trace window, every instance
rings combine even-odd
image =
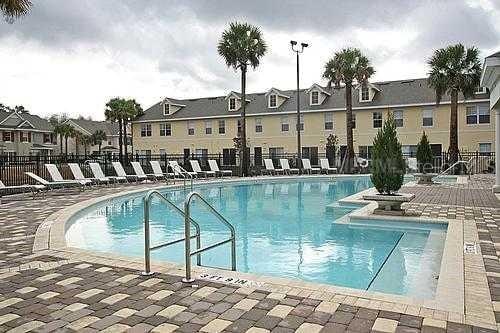
[[[402,110],[398,110],[393,112],[393,115],[396,127],[403,127],[404,125],[403,115],[403,111]]]
[[[356,127],[356,113],[354,112],[352,112],[352,122],[351,120],[352,125],[352,129],[355,129]]]
[[[170,115],[170,104],[165,103],[163,106],[164,115]]]
[[[482,155],[490,154],[492,150],[491,143],[479,143],[479,153]]]
[[[277,96],[276,94],[273,94],[269,95],[269,107],[272,108],[278,107],[277,106]]]
[[[211,135],[212,133],[212,122],[208,120],[206,121],[205,122],[205,132],[207,135]]]
[[[476,91],[475,89],[475,94],[483,94],[487,93],[487,91],[486,87],[477,87]]]
[[[141,137],[148,137],[152,136],[151,124],[141,124]]]
[[[373,112],[372,114],[373,124],[373,128],[381,128],[382,126],[383,121],[382,117],[382,113],[380,112]]]
[[[272,159],[279,158],[283,156],[284,154],[284,148],[282,147],[270,147],[269,150],[269,157]]]
[[[234,98],[230,98],[229,101],[229,110],[235,110],[236,108],[236,98],[232,97]]]
[[[14,142],[14,132],[10,132],[4,131],[3,134],[3,141],[6,142]]]
[[[163,123],[161,124],[160,125],[160,136],[170,136],[172,135],[171,124],[169,123]]]
[[[311,105],[318,105],[319,103],[319,92],[317,91],[312,91],[311,94]]]
[[[20,142],[31,142],[31,132],[20,132]]]
[[[225,134],[225,121],[223,120],[219,120],[218,123],[218,133],[221,134]]]
[[[281,131],[284,132],[288,132],[289,130],[289,126],[288,117],[286,116],[282,116],[281,119]]]
[[[163,157],[166,155],[166,150],[164,149],[159,149],[159,154],[162,158]]]
[[[371,159],[372,157],[373,146],[359,146],[359,157],[367,159]]]
[[[52,139],[51,134],[47,133],[44,133],[43,136],[43,143],[52,143]]]
[[[417,149],[417,145],[404,145],[403,144],[402,149],[403,156],[408,157],[415,157],[416,155]]]
[[[489,124],[490,122],[490,111],[488,106],[470,106],[466,108],[466,123],[469,124]]]
[[[239,136],[241,135],[242,129],[241,121],[239,118],[237,121],[237,135]]]
[[[194,122],[192,121],[188,121],[187,123],[188,135],[194,135],[195,133]]]
[[[304,116],[302,113],[300,116],[300,125],[299,123],[300,127],[300,131],[303,131],[304,129]]]
[[[195,153],[196,157],[200,157],[202,158],[207,156],[208,154],[208,149],[202,148],[197,148],[199,149],[195,149]]]
[[[329,112],[324,114],[324,129],[327,130],[333,130],[333,113]]]
[[[262,118],[255,118],[255,132],[258,133],[262,133],[263,129],[262,124]]]
[[[369,91],[369,87],[367,85],[363,85],[361,88],[361,101],[369,101],[370,97]]]
[[[422,122],[422,126],[425,127],[432,127],[433,125],[433,110],[423,110]]]

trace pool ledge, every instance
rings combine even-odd
[[[258,289],[281,294],[301,296],[381,310],[393,311],[437,319],[442,319],[497,329],[480,249],[478,254],[463,254],[463,242],[479,242],[476,227],[474,221],[454,220],[445,219],[438,222],[446,221],[449,225],[441,267],[441,273],[435,300],[421,300],[409,297],[308,282],[294,279],[270,277],[256,274],[244,273],[204,267],[193,267],[193,275],[198,278],[202,275],[218,276],[243,280],[250,282],[242,286],[241,291]],[[81,210],[101,202],[132,194],[144,193],[149,190],[182,187],[182,185],[164,185],[152,184],[150,186],[90,199],[68,207],[54,213],[47,217],[37,230],[32,252],[45,253],[71,260],[78,260],[135,269],[139,272],[143,269],[143,261],[140,259],[68,247],[65,240],[66,222]],[[352,218],[360,217],[368,218],[377,204],[362,202],[359,198],[364,194],[374,192],[373,188],[343,199],[338,202],[361,206],[349,216]],[[202,184],[245,183],[249,182],[294,180],[298,177],[254,177],[246,180],[238,179],[229,179],[205,181]],[[180,276],[184,275],[184,265],[175,263],[155,261],[152,266],[153,271]],[[303,176],[299,179],[310,178],[319,178],[319,176]],[[329,179],[343,176],[323,176]]]

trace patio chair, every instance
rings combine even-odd
[[[333,167],[330,167],[328,159],[324,158],[321,158],[320,161],[321,172],[326,172],[326,174],[329,174],[331,170],[331,172],[335,173],[337,172],[337,168]]]
[[[94,162],[90,162],[89,165],[94,176],[98,181],[105,182],[109,182],[113,181],[114,183],[119,182],[127,182],[127,178],[126,177],[114,176],[105,176],[105,175],[99,163]]]
[[[364,158],[358,157],[356,160],[357,163],[361,170],[365,170],[367,169],[369,165],[369,161],[368,160]]]
[[[138,177],[144,178],[145,177],[146,179],[149,178],[153,180],[161,180],[167,178],[162,174],[145,174],[145,173],[140,163],[138,162],[131,162],[132,168],[133,166],[134,171]]]
[[[407,159],[407,166],[409,171],[412,172],[418,172],[418,163],[416,158],[412,158],[410,157],[408,158]]]
[[[1,180],[0,182],[0,199],[2,196],[2,194],[6,193],[12,190],[28,190],[31,192],[33,199],[35,198],[37,194],[41,193],[42,191],[46,189],[46,186],[39,184],[41,185],[32,185],[30,184],[22,185],[6,186]]]
[[[157,176],[162,176],[166,178],[168,181],[168,177],[174,178],[174,173],[165,172],[165,173],[163,172],[160,164],[159,161],[150,161],[151,166],[153,171],[153,174]]]
[[[264,161],[265,169],[263,169],[261,170],[261,174],[262,174],[266,173],[270,175],[274,175],[279,173],[283,174],[285,170],[281,169],[275,169],[274,166],[272,159],[264,159]]]
[[[174,174],[174,176],[185,178],[187,177],[190,178],[195,178],[197,177],[197,173],[195,172],[189,172],[179,165],[177,161],[170,161],[169,160],[168,165],[172,170]]]
[[[85,186],[82,183],[75,180],[54,181],[50,182],[46,180],[31,172],[26,172],[24,173],[33,179],[40,184],[45,186],[46,188],[50,190],[62,188],[79,187],[80,190],[84,190]]]
[[[190,162],[193,172],[194,172],[198,175],[201,175],[208,178],[211,175],[215,177],[215,171],[203,171],[200,166],[198,160],[190,160]]]
[[[305,158],[302,159],[302,164],[303,168],[306,173],[311,174],[315,172],[318,173],[320,172],[320,168],[315,168],[311,167],[311,164],[309,159]]]
[[[209,166],[211,171],[215,172],[216,175],[224,176],[225,175],[232,176],[232,171],[230,170],[220,170],[219,168],[216,160],[208,160]]]
[[[295,168],[290,168],[288,159],[280,159],[280,160],[281,169],[283,169],[285,174],[291,175],[289,174],[293,173],[299,173],[299,169]]]
[[[110,183],[110,179],[106,179],[90,178],[85,177],[80,167],[77,163],[68,163],[68,165],[72,173],[75,180],[96,183],[108,184]]]
[[[124,177],[128,180],[132,180],[137,182],[140,180],[146,180],[148,177],[144,175],[145,176],[137,175],[138,174],[135,175],[127,174],[124,169],[121,163],[122,162],[114,161],[116,162],[112,162],[113,167],[118,177]]]
[[[51,177],[54,183],[55,182],[69,182],[69,183],[73,182],[77,182],[85,186],[88,185],[92,184],[92,180],[67,180],[63,178],[59,170],[55,164],[45,164],[45,166]]]

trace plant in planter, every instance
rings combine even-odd
[[[427,171],[431,170],[432,172],[433,153],[425,132],[423,132],[422,136],[418,145],[417,146],[417,150],[416,154],[417,162],[419,173],[414,175],[418,180],[418,184],[433,184],[432,178],[436,176],[436,173],[428,173]]]
[[[371,179],[378,192],[376,195],[367,195],[362,197],[366,200],[376,201],[379,207],[378,212],[382,211],[394,211],[401,212],[401,204],[412,199],[414,195],[400,194],[395,193],[402,187],[406,169],[406,165],[402,154],[401,145],[397,137],[396,125],[392,114],[389,115],[382,128],[378,132],[373,142],[372,163],[372,172]]]

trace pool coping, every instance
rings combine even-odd
[[[219,282],[230,283],[239,280],[241,287],[265,290],[272,292],[300,296],[307,296],[355,305],[396,311],[438,319],[443,318],[453,321],[497,329],[484,266],[479,246],[477,254],[463,254],[463,242],[479,243],[477,229],[474,220],[429,219],[410,217],[391,217],[383,216],[384,219],[396,219],[401,222],[415,222],[422,221],[449,224],[441,263],[440,276],[435,299],[420,300],[410,297],[309,282],[296,279],[272,277],[259,274],[236,272],[220,269],[194,266],[192,271],[195,278],[215,279]],[[114,254],[68,247],[65,240],[66,222],[83,209],[102,202],[134,194],[144,193],[150,190],[183,188],[183,184],[169,185],[162,183],[150,187],[121,192],[89,199],[65,208],[52,214],[37,228],[33,248],[34,253],[42,251],[72,259],[132,268],[141,271],[143,267],[143,260]],[[349,218],[380,219],[371,214],[377,203],[367,202],[361,199],[363,194],[372,193],[376,190],[371,188],[339,200],[340,203],[360,206],[356,210],[349,214]],[[216,179],[200,182],[195,185],[248,183],[264,181],[279,182],[285,180],[296,180],[298,176],[284,176],[272,177],[266,176],[246,179],[236,178]],[[180,276],[184,276],[184,264],[155,260],[152,265],[152,271]],[[300,177],[299,179],[325,179],[365,177],[370,175],[313,175]],[[457,270],[463,274],[456,275]]]

